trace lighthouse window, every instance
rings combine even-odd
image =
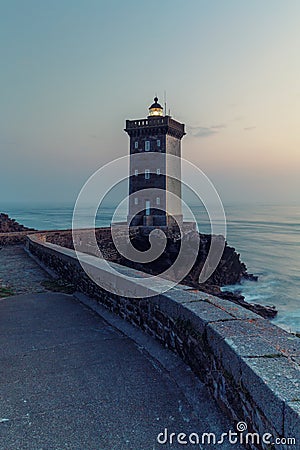
[[[135,141],[134,145],[135,149],[138,149],[138,141]]]
[[[161,143],[161,141],[159,140],[157,140],[157,147],[160,147]]]
[[[146,209],[146,216],[149,216],[150,214],[150,201],[148,200],[147,199],[145,203]]]
[[[157,175],[160,175],[161,173],[159,167],[156,171]]]
[[[135,169],[134,174],[136,176],[138,176],[138,171],[139,170]]]
[[[157,197],[156,200],[156,204],[159,205],[160,205],[160,197]]]
[[[150,151],[150,141],[145,141],[145,151]]]
[[[138,197],[135,197],[134,200],[134,204],[137,205],[138,205]]]
[[[147,169],[145,171],[145,179],[150,179],[150,171],[151,170]]]

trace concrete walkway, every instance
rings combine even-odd
[[[232,445],[227,444],[217,445],[159,445],[156,436],[167,428],[169,433],[213,432],[218,436],[234,428],[234,424],[227,421],[211,399],[206,389],[176,355],[164,349],[155,341],[142,332],[106,310],[98,311],[106,320],[78,301],[77,296],[46,292],[41,282],[49,277],[24,251],[19,245],[0,249],[0,278],[17,292],[27,293],[0,300],[0,450],[126,450],[150,450],[163,448],[232,449]]]
[[[0,336],[1,340],[0,355],[0,450],[70,449],[75,450],[110,450],[117,449],[150,450],[162,448],[233,448],[226,445],[180,445],[164,446],[157,443],[157,435],[166,428],[170,433],[213,432],[220,434],[234,428],[232,423],[227,423],[202,385],[199,393],[200,419],[195,416],[184,395],[170,376],[155,359],[125,335],[110,325],[72,296],[59,293],[42,293],[21,295],[0,300]]]
[[[4,284],[12,289],[15,294],[20,294],[32,292],[43,292],[46,290],[41,283],[49,278],[45,271],[39,267],[35,261],[26,253],[23,246],[17,245],[0,248],[0,287]]]

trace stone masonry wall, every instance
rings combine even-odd
[[[269,449],[297,449],[300,444],[300,340],[295,336],[289,334],[254,313],[225,300],[179,285],[165,293],[140,299],[125,297],[108,292],[92,281],[83,270],[74,251],[45,241],[44,236],[32,235],[27,238],[27,249],[45,265],[67,280],[73,283],[78,290],[94,298],[113,312],[137,326],[158,340],[165,346],[177,353],[192,369],[197,376],[205,383],[220,406],[235,422],[244,421],[247,425],[247,431],[260,434],[271,433],[273,442],[277,438],[295,438],[298,442],[293,446],[281,444],[274,446],[261,443],[250,442],[248,448]],[[129,275],[137,272],[130,268],[122,268],[122,273]],[[97,258],[90,256],[89,261],[95,260],[95,268]],[[138,284],[138,278],[133,282]]]

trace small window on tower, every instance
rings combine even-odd
[[[157,175],[160,175],[161,173],[159,167],[156,171]]]
[[[135,169],[134,174],[136,176],[138,176],[138,171],[139,170]]]
[[[138,205],[138,197],[135,197],[134,200],[134,204],[137,205]]]
[[[157,197],[156,200],[156,204],[159,205],[160,205],[160,197]]]
[[[134,145],[135,149],[138,149],[138,141],[135,141]]]
[[[161,145],[161,141],[159,140],[157,140],[157,147],[160,147]]]
[[[145,179],[150,179],[150,170],[149,169],[145,169]]]
[[[145,141],[145,151],[150,151],[150,141]]]

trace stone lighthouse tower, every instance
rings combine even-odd
[[[161,227],[174,225],[174,221],[182,222],[181,195],[181,140],[185,133],[184,125],[165,114],[162,107],[158,102],[158,98],[154,97],[154,102],[149,108],[149,114],[147,118],[132,120],[126,120],[126,131],[130,138],[130,168],[129,189],[130,199],[129,203],[128,220],[131,226],[148,226]]]

